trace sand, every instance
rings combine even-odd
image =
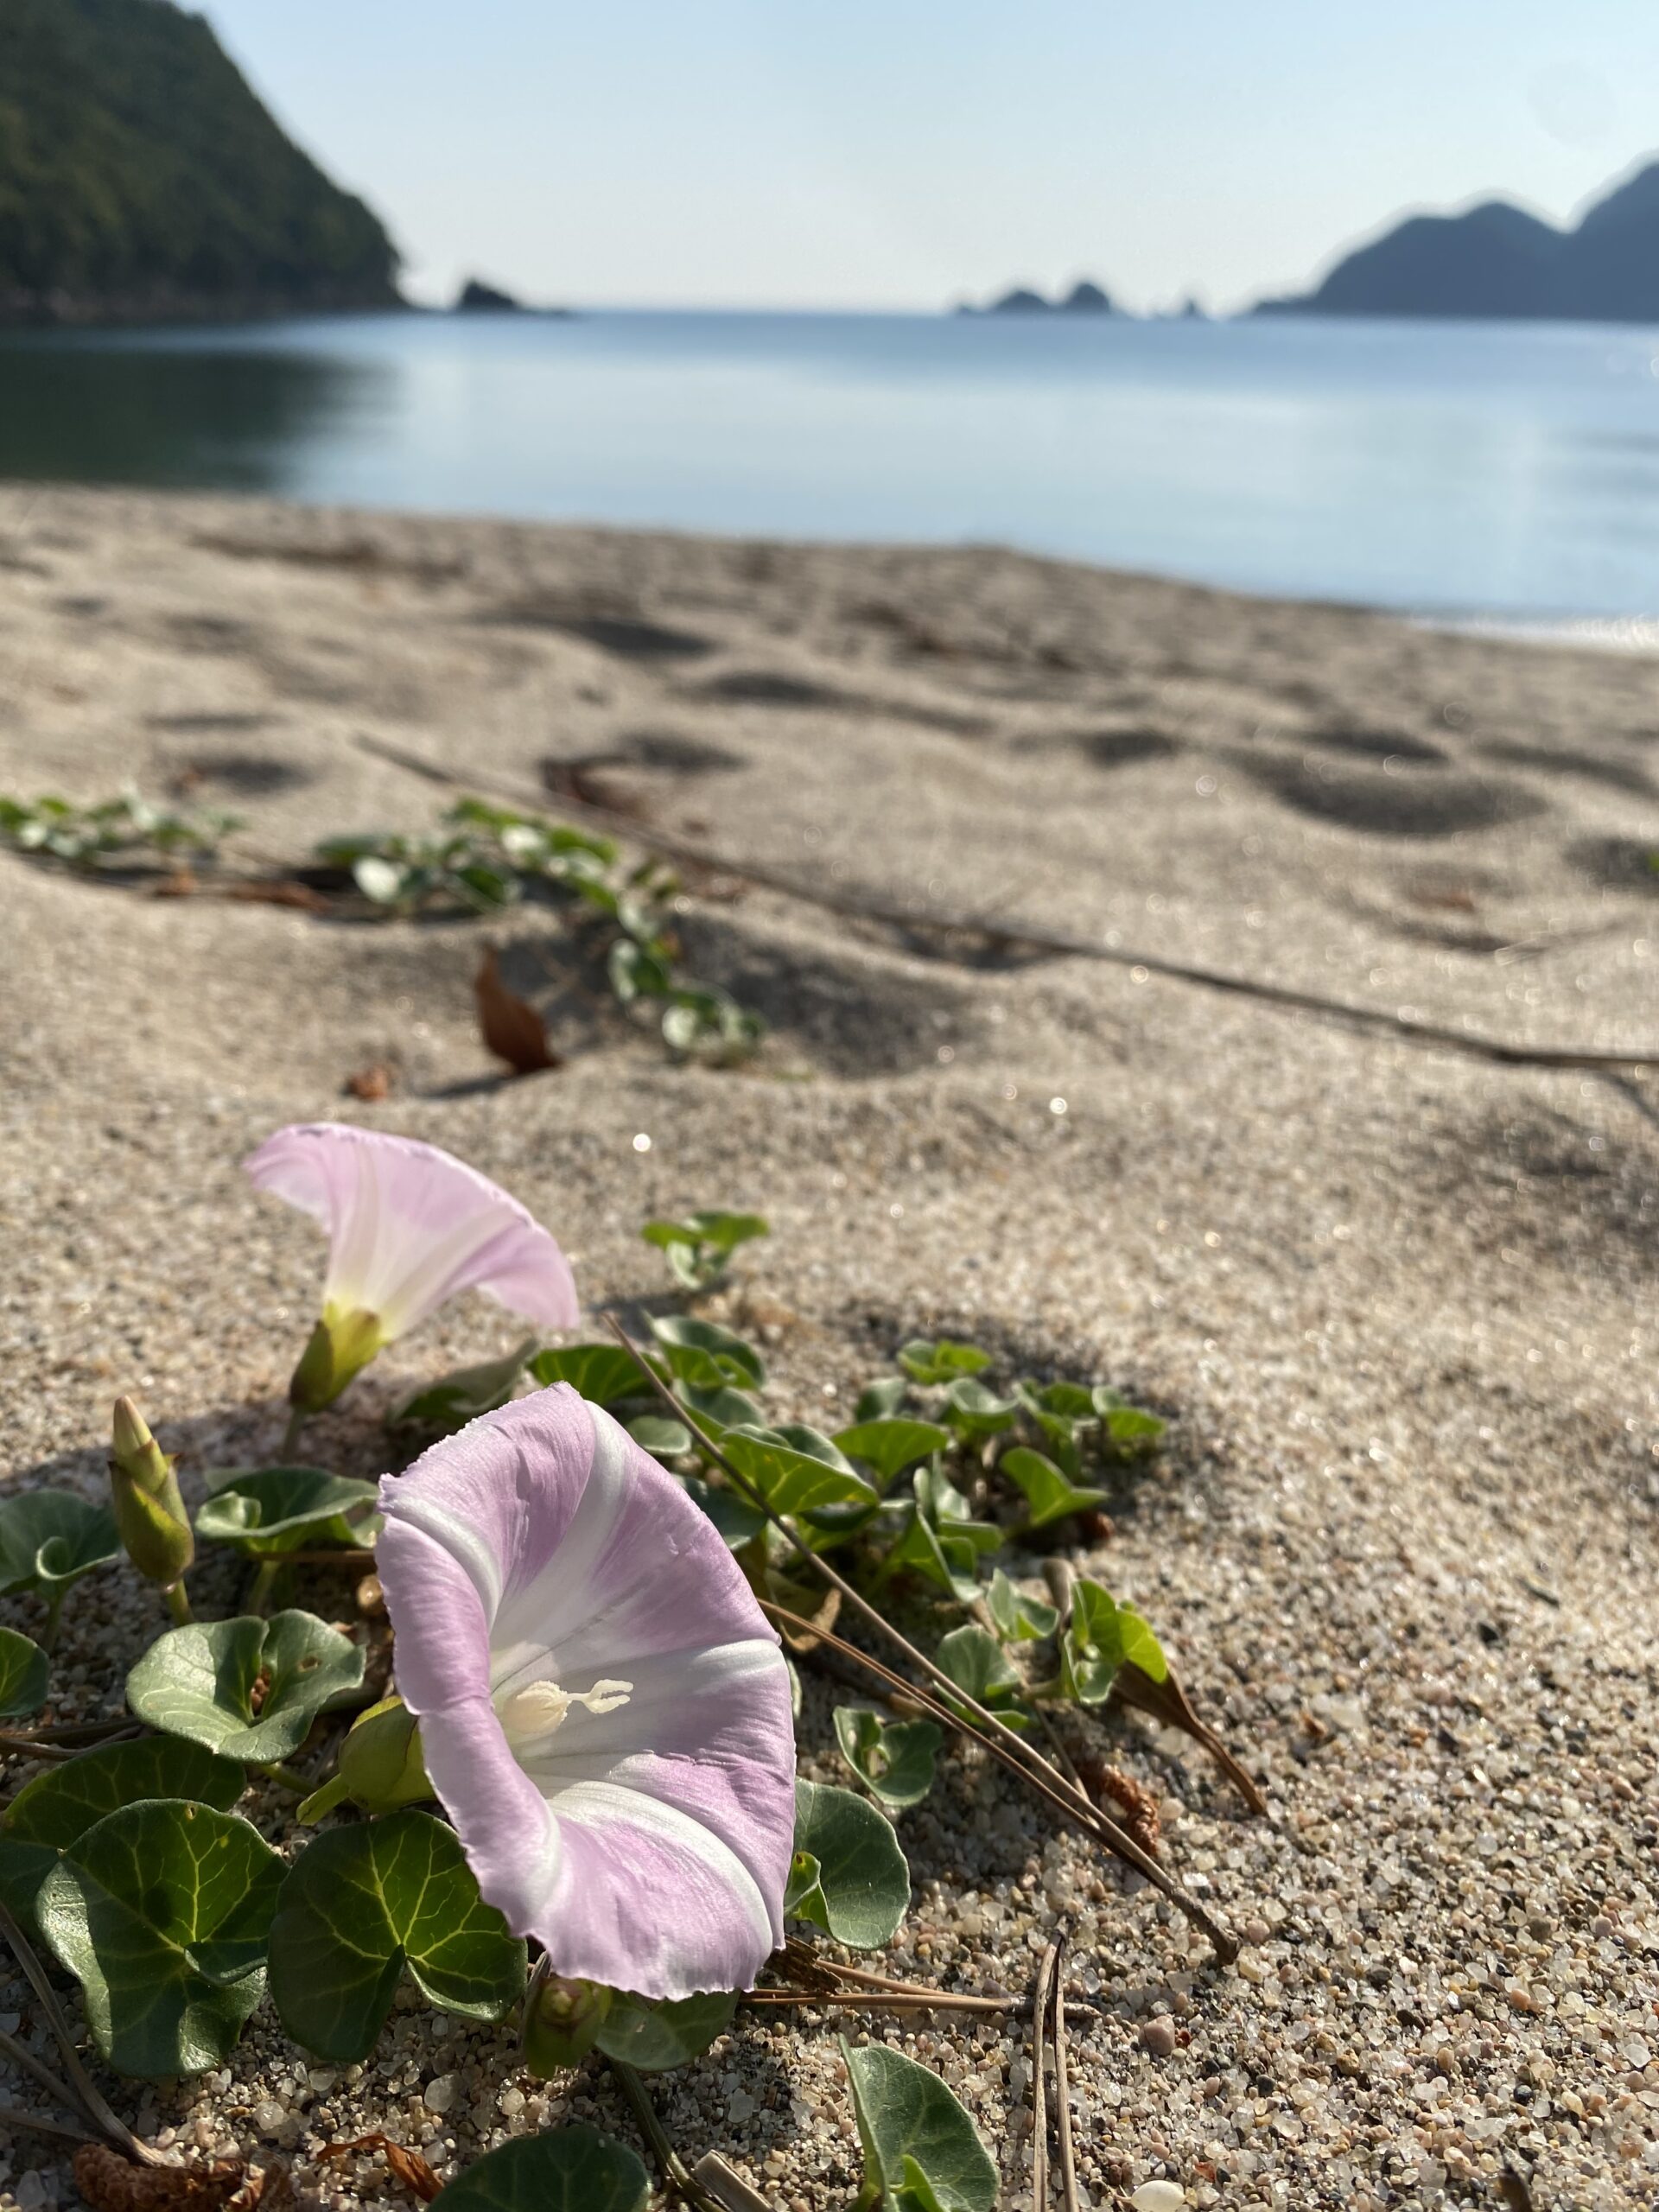
[[[716,880],[683,915],[690,959],[769,1016],[768,1047],[745,1072],[674,1067],[651,1039],[560,1001],[561,1071],[497,1082],[472,1022],[478,925],[352,927],[277,909],[88,886],[1,855],[3,1474],[97,1491],[110,1398],[132,1389],[186,1469],[270,1457],[321,1256],[308,1226],[245,1187],[238,1159],[281,1122],[343,1115],[443,1143],[517,1191],[564,1240],[591,1310],[663,1287],[639,1221],[700,1203],[759,1207],[774,1234],[742,1260],[732,1312],[769,1338],[778,1410],[828,1421],[912,1333],[973,1334],[1015,1370],[1109,1378],[1172,1418],[1156,1471],[1126,1483],[1089,1568],[1147,1610],[1196,1696],[1263,1782],[1273,1817],[1255,1821],[1190,1744],[1121,1718],[1093,1735],[1162,1797],[1169,1864],[1252,1940],[1237,1968],[1217,1969],[1182,1923],[969,1759],[900,1824],[917,1889],[892,1972],[1023,1986],[1058,1916],[1074,1929],[1074,1987],[1106,2007],[1071,2053],[1088,2202],[1166,2177],[1197,2206],[1491,2202],[1506,2160],[1549,2208],[1659,2202],[1659,1643],[1655,1620],[1659,1083],[1489,1066],[1089,962],[944,946]],[[258,503],[18,489],[0,493],[0,790],[101,797],[126,781],[242,811],[251,849],[291,860],[332,830],[429,823],[442,795],[357,744],[367,734],[474,775],[537,787],[543,763],[600,760],[597,786],[663,829],[882,899],[981,909],[1522,1039],[1626,1050],[1659,1046],[1659,671],[1652,661],[1433,634],[1361,612],[1259,601],[981,550],[822,549],[305,512]],[[224,2075],[111,2092],[162,2142],[283,2150],[303,2187],[344,2204],[403,2202],[372,2159],[321,2174],[316,2149],[384,2125],[449,2173],[499,2137],[577,2113],[634,2139],[603,2072],[542,2088],[517,2075],[511,2038],[408,2005],[364,2069],[312,2069],[264,2010]],[[788,2212],[849,2202],[857,2161],[830,2018],[753,2016],[656,2095],[683,2149],[720,2148]],[[920,2031],[870,2022],[955,2082],[1027,2202],[1030,2120],[1024,2031],[940,2016]],[[316,1435],[342,1469],[382,1465],[379,1415],[401,1382],[508,1341],[499,1314],[469,1303],[381,1363]],[[110,1575],[69,1610],[56,1682],[67,1709],[117,1710],[121,1673],[154,1620],[147,1592]],[[10,2205],[76,2201],[47,2137],[0,2148]],[[492,927],[523,988],[560,949],[544,916]],[[809,1676],[804,1770],[830,1779],[830,1686]],[[0,2022],[46,2048],[23,1984],[0,1974]],[[346,1077],[376,1061],[397,1076],[382,1104],[346,1096]]]

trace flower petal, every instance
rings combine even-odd
[[[556,1970],[657,1998],[748,1986],[782,1936],[781,1904],[793,1841],[793,1740],[787,1675],[777,1643],[724,1542],[682,1488],[603,1414],[563,1384],[481,1417],[382,1486],[378,1565],[394,1624],[398,1688],[421,1719],[426,1766],[489,1901],[547,1948]],[[497,1708],[543,1681],[578,1698],[601,1682],[627,1687],[595,1712],[577,1702],[521,1700],[520,1713],[550,1716],[540,1735],[508,1737]]]
[[[275,1133],[245,1162],[251,1180],[313,1216],[328,1230],[331,1243],[324,1303],[376,1313],[385,1341],[408,1332],[459,1291],[476,1287],[524,1317],[547,1327],[574,1326],[580,1312],[570,1268],[555,1240],[516,1200],[466,1164],[435,1146],[345,1124],[295,1125]]]

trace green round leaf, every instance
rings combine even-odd
[[[543,1388],[565,1381],[591,1402],[607,1407],[621,1400],[649,1393],[651,1386],[637,1359],[618,1344],[596,1344],[551,1348],[536,1354],[528,1363],[528,1372]]]
[[[770,1429],[747,1424],[728,1431],[721,1440],[725,1454],[778,1515],[791,1515],[835,1505],[854,1504],[868,1509],[879,1504],[878,1494],[854,1469],[831,1441],[799,1425]]]
[[[1018,1400],[1000,1398],[971,1376],[963,1376],[950,1382],[946,1392],[947,1417],[954,1427],[966,1436],[979,1437],[1000,1433],[1012,1426],[1018,1406]]]
[[[1043,1640],[1053,1634],[1058,1621],[1058,1609],[1052,1605],[1032,1598],[1018,1589],[1002,1569],[995,1569],[985,1597],[997,1634],[1006,1642]]]
[[[945,1384],[957,1377],[975,1376],[990,1365],[990,1356],[975,1346],[949,1340],[931,1341],[918,1338],[907,1341],[898,1355],[898,1364],[912,1381],[926,1385]]]
[[[855,2049],[842,2040],[842,2048],[851,2085],[866,2169],[866,2187],[885,2208],[922,2206],[941,2212],[993,2212],[1001,2194],[997,2170],[969,2115],[939,2076],[887,2045],[874,2043]]]
[[[408,1396],[386,1416],[386,1426],[393,1431],[405,1429],[435,1436],[450,1434],[480,1415],[506,1403],[537,1344],[532,1337],[499,1358],[457,1370]]]
[[[938,1753],[944,1742],[943,1732],[932,1722],[923,1719],[905,1722],[888,1721],[869,1707],[847,1706],[835,1708],[834,1719],[838,1745],[849,1766],[881,1804],[895,1811],[912,1806],[925,1797],[932,1785]]]
[[[1097,1386],[1091,1394],[1094,1408],[1101,1421],[1104,1438],[1116,1451],[1125,1454],[1148,1448],[1160,1439],[1168,1426],[1165,1419],[1128,1403],[1119,1394],[1105,1386]]]
[[[321,1711],[361,1687],[364,1666],[363,1649],[315,1617],[301,1611],[287,1611],[267,1621],[251,1617],[181,1626],[159,1637],[127,1677],[127,1697],[133,1712],[151,1726],[247,1764],[285,1759],[299,1748]],[[254,1709],[256,1683],[265,1684],[257,1714]]]
[[[78,1579],[118,1557],[121,1544],[113,1516],[106,1506],[92,1504],[73,1492],[41,1489],[13,1496],[0,1503],[0,1594],[34,1589],[51,1603]]]
[[[381,1819],[330,1830],[308,1845],[287,1873],[272,1931],[270,1978],[272,1999],[289,2033],[319,2056],[343,2063],[364,2059],[380,2033],[404,1968],[430,2002],[445,2011],[486,2021],[501,2019],[524,1993],[526,1947],[510,1935],[500,1912],[484,1903],[454,1829],[429,1814],[404,1809]]]
[[[356,1519],[345,1518],[349,1510],[372,1506],[377,1494],[374,1484],[337,1476],[319,1467],[276,1467],[233,1473],[213,1491],[195,1516],[194,1530],[203,1540],[232,1544],[251,1557],[261,1559],[302,1548],[350,1548],[365,1544],[378,1529],[378,1516],[359,1510]]]
[[[941,1640],[935,1655],[938,1664],[966,1694],[988,1711],[1003,1707],[1024,1688],[1023,1679],[995,1637],[976,1623],[956,1628]],[[1013,1714],[1004,1712],[1000,1717],[1013,1720]]]
[[[41,1886],[59,1859],[93,1823],[124,1806],[144,1799],[188,1798],[228,1811],[246,1786],[244,1769],[181,1738],[163,1736],[105,1745],[40,1772],[15,1796],[0,1826],[0,1896],[26,1927],[34,1925],[34,1906]]]
[[[246,1821],[202,1804],[168,1800],[140,1802],[110,1815],[86,1831],[47,1877],[35,1905],[38,1925],[53,1951],[81,1985],[87,2018],[104,2057],[119,2072],[144,2076],[194,2074],[223,2063],[262,1995],[266,1945],[283,1872],[282,1861]]]
[[[690,1431],[681,1422],[662,1415],[645,1414],[628,1423],[628,1433],[643,1449],[660,1458],[677,1458],[690,1451],[693,1441]]]
[[[45,1703],[49,1686],[49,1662],[46,1652],[30,1638],[10,1628],[0,1628],[0,1719],[24,1718],[37,1713]]]
[[[646,2212],[651,2193],[650,2176],[637,2154],[585,2124],[506,2142],[481,2158],[442,2190],[434,2202],[446,2212]]]
[[[739,1552],[766,1526],[765,1515],[733,1487],[712,1484],[699,1477],[680,1477],[686,1491],[709,1516],[730,1549]]]
[[[594,2038],[598,2050],[644,2072],[664,2071],[688,2063],[705,2050],[728,2025],[739,2000],[739,1993],[702,1993],[680,2000],[652,2001],[617,1992]]]
[[[1050,1459],[1029,1447],[1019,1446],[1003,1453],[997,1468],[1017,1485],[1027,1500],[1029,1514],[1027,1526],[1033,1530],[1101,1504],[1107,1494],[1103,1490],[1075,1486]]]
[[[890,1823],[867,1801],[841,1788],[797,1781],[793,1865],[785,1903],[785,1914],[808,1920],[851,1948],[873,1948],[887,1942],[902,1922],[911,1900],[908,1865]]]
[[[950,1441],[950,1432],[936,1424],[919,1421],[888,1417],[861,1421],[837,1433],[835,1441],[843,1453],[872,1467],[885,1485],[906,1468],[945,1448]]]
[[[1084,1705],[1101,1704],[1109,1695],[1116,1673],[1125,1663],[1135,1663],[1156,1682],[1166,1679],[1168,1665],[1150,1625],[1130,1606],[1117,1604],[1103,1586],[1085,1578],[1074,1585],[1071,1623],[1062,1642],[1062,1679],[1068,1694]]]
[[[669,1367],[677,1378],[705,1389],[728,1385],[741,1389],[763,1389],[767,1376],[762,1357],[741,1337],[715,1323],[688,1315],[673,1314],[652,1318],[652,1332],[662,1347]]]
[[[909,1394],[909,1384],[902,1376],[883,1376],[867,1385],[860,1394],[855,1406],[855,1422],[862,1425],[885,1420],[896,1414]]]

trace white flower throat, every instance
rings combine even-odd
[[[601,1680],[586,1692],[570,1693],[549,1680],[534,1682],[498,1700],[497,1713],[511,1745],[551,1736],[562,1725],[572,1707],[580,1706],[598,1717],[612,1713],[628,1702],[634,1687],[629,1681]]]

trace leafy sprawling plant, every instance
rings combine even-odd
[[[671,870],[652,858],[628,864],[613,841],[469,796],[447,810],[437,832],[425,837],[374,832],[333,836],[316,847],[317,858],[326,866],[347,870],[363,897],[388,916],[434,912],[491,914],[530,899],[561,906],[592,925],[601,942],[609,987],[622,1007],[656,1006],[664,1038],[675,1052],[719,1061],[735,1061],[755,1049],[765,1029],[761,1020],[717,987],[699,982],[683,974],[672,910],[679,883]]]
[[[17,850],[85,871],[128,867],[137,861],[157,859],[173,862],[212,856],[223,839],[243,825],[237,816],[202,810],[166,810],[130,791],[113,799],[82,805],[50,794],[29,801],[0,794],[0,838]]]
[[[524,2064],[543,2073],[599,2054],[641,2095],[637,2076],[684,2064],[733,2028],[740,1991],[652,2001],[626,1989],[554,1981],[542,1959],[526,1988],[527,1947],[485,1900],[454,1827],[434,1810],[416,1718],[392,1695],[367,1707],[363,1644],[305,1610],[259,1614],[271,1575],[380,1535],[372,1487],[316,1465],[211,1472],[193,1533],[256,1566],[253,1609],[231,1619],[194,1620],[176,1566],[145,1566],[139,1522],[120,1524],[136,1565],[168,1593],[176,1624],[156,1637],[127,1676],[128,1704],[155,1733],[57,1754],[0,1815],[0,1899],[79,1983],[93,2039],[118,2072],[181,2075],[222,2065],[267,1987],[289,2035],[318,2058],[356,2064],[372,2052],[406,1978],[429,2004],[473,2020],[501,2021],[523,2004]],[[932,1788],[949,1721],[988,1712],[1014,1732],[1100,1706],[1127,1668],[1156,1686],[1168,1673],[1153,1629],[1095,1580],[1075,1580],[1064,1608],[1030,1589],[1031,1552],[1104,1502],[1127,1460],[1154,1447],[1164,1424],[1103,1385],[998,1376],[985,1350],[950,1339],[907,1341],[833,1434],[772,1409],[767,1362],[756,1344],[702,1313],[657,1313],[644,1360],[619,1344],[521,1344],[502,1357],[423,1385],[389,1416],[400,1435],[440,1436],[510,1399],[521,1379],[565,1383],[623,1420],[709,1516],[760,1596],[804,1620],[791,1633],[804,1653],[827,1628],[823,1589],[802,1575],[833,1553],[845,1589],[930,1620],[940,1694],[923,1717],[867,1700],[835,1708],[835,1739],[857,1789],[798,1780],[786,1915],[855,1950],[887,1944],[909,1910],[911,1873],[894,1823]],[[880,2044],[845,2053],[863,2152],[866,2212],[990,2212],[996,2174],[970,2118],[938,2077]],[[623,929],[617,944],[645,945],[621,913],[608,848],[475,804],[458,810],[441,855],[361,849],[351,861],[365,893],[394,906],[524,895],[524,880],[568,887]],[[505,2145],[442,2191],[458,2212],[546,2206],[642,2212],[649,2188],[634,2154],[585,2127]],[[38,1593],[53,1618],[76,1581],[118,1555],[117,1521],[70,1492],[34,1491],[0,1504],[0,1590]],[[648,1223],[644,1231],[690,1294],[710,1289],[741,1245],[767,1233],[760,1216],[709,1210]],[[24,1635],[0,1628],[0,1718],[26,1720],[48,1700],[50,1659]],[[306,1841],[273,1843],[235,1811],[251,1770],[306,1793],[297,1821],[325,1824]],[[332,1778],[293,1771],[351,1709]],[[830,1963],[784,2001],[827,1999],[842,1969]],[[173,1467],[124,1400],[116,1427]],[[482,833],[493,840],[495,877],[474,868]],[[175,1492],[155,1510],[184,1519]],[[789,1958],[813,1955],[798,1932]]]

